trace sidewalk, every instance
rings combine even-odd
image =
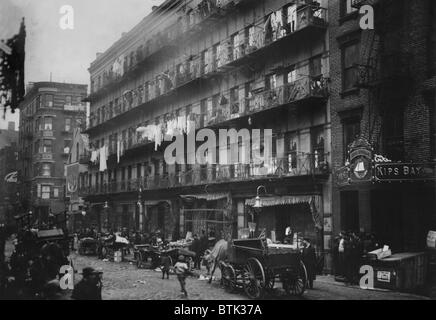
[[[412,294],[391,291],[389,290],[374,288],[376,289],[366,290],[362,289],[358,286],[354,285],[347,285],[344,283],[335,281],[334,276],[330,275],[318,276],[315,282],[315,290],[308,291],[309,298],[313,295],[319,296],[316,292],[317,287],[321,293],[329,291],[329,297],[324,297],[327,299],[333,298],[336,291],[338,294],[337,298],[340,299],[344,298],[350,300],[430,300],[430,298],[423,296]]]

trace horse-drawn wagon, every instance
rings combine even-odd
[[[300,251],[288,245],[276,245],[268,244],[266,239],[241,239],[231,241],[228,246],[227,259],[220,262],[222,278],[222,283],[226,290],[232,291],[238,288],[243,288],[248,297],[252,299],[257,299],[261,298],[267,290],[272,290],[278,280],[280,281],[286,293],[290,295],[300,296],[305,292],[307,281],[307,274],[305,266],[302,261]]]

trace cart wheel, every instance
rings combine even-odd
[[[249,258],[244,269],[244,290],[247,295],[250,299],[259,299],[263,296],[264,292],[265,284],[265,273],[262,265],[258,259],[254,258]]]
[[[306,289],[307,285],[307,272],[304,263],[300,260],[300,265],[298,269],[287,274],[285,279],[283,283],[283,287],[287,294],[290,295],[298,296],[302,296]]]
[[[137,254],[136,264],[138,269],[141,269],[142,267],[142,262],[143,262],[142,258],[142,254],[143,253],[139,252]]]
[[[273,290],[275,285],[275,276],[271,270],[269,268],[267,272],[266,284],[265,288],[268,290]]]
[[[232,265],[223,265],[222,272],[222,279],[223,285],[226,291],[230,293],[234,292],[236,288],[236,273]]]

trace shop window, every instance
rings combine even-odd
[[[45,185],[41,186],[41,198],[44,199],[50,199],[50,186],[43,186]]]
[[[354,119],[349,119],[343,122],[343,146],[344,158],[344,162],[346,161],[348,157],[347,152],[348,154],[348,147],[359,137],[361,132],[360,125],[360,119],[356,118],[352,118]]]
[[[355,88],[358,79],[357,78],[358,74],[356,66],[359,62],[360,56],[359,49],[360,51],[360,44],[355,42],[347,45],[342,48],[342,71],[343,91],[346,91]]]

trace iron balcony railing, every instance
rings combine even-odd
[[[231,38],[226,39],[220,43],[220,51],[213,53],[209,47],[210,57],[206,61],[199,56],[180,63],[175,63],[172,69],[167,73],[156,78],[148,88],[144,88],[139,95],[137,92],[130,101],[126,101],[123,96],[118,99],[123,102],[116,106],[116,110],[109,112],[103,117],[99,117],[95,114],[91,112],[89,129],[93,128],[138,106],[155,100],[174,91],[187,84],[198,79],[211,76],[219,73],[228,72],[229,68],[235,67],[239,64],[244,63],[246,57],[250,57],[271,45],[294,34],[309,27],[325,28],[327,25],[327,10],[324,8],[307,5],[297,11],[296,21],[280,31],[272,34],[266,32],[263,24],[256,25],[252,27],[254,31],[251,35],[244,37],[236,44],[231,44]],[[180,73],[180,64],[185,66],[184,71]]]
[[[240,182],[265,179],[293,177],[316,176],[326,175],[329,173],[328,154],[321,153],[307,154],[290,153],[287,158],[274,158],[259,164],[252,163],[248,164],[218,165],[212,165],[204,166],[177,173],[150,176],[145,178],[129,179],[121,181],[113,181],[93,186],[81,187],[80,192],[84,195],[107,194],[130,192],[137,192],[141,190],[155,190],[198,185],[231,182]]]

